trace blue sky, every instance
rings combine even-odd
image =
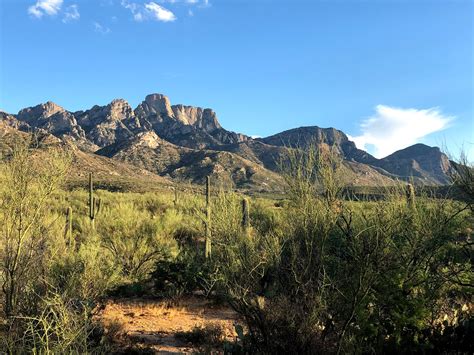
[[[455,154],[463,144],[474,158],[473,73],[473,0],[335,0],[329,1],[263,0],[0,0],[0,108],[14,114],[21,108],[50,100],[72,111],[109,103],[113,98],[125,98],[134,108],[149,93],[157,92],[169,95],[171,102],[214,108],[224,128],[251,135],[266,136],[293,127],[313,125],[338,128],[350,135],[361,146],[380,157],[419,141],[432,145],[446,145]]]

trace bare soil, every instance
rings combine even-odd
[[[204,297],[190,296],[171,301],[169,300],[161,301],[141,299],[127,299],[109,300],[102,308],[97,317],[104,326],[106,331],[114,340],[120,348],[148,349],[157,354],[187,354],[201,351],[196,345],[185,342],[179,334],[190,332],[197,326],[201,327],[215,323],[221,327],[226,341],[234,341],[237,335],[234,326],[240,322],[237,314],[229,307],[222,305],[217,305]],[[219,353],[221,349],[213,349],[212,353]]]

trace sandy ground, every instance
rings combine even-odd
[[[192,353],[199,350],[192,345],[176,337],[177,332],[190,332],[194,327],[209,324],[220,324],[227,340],[234,341],[236,336],[234,325],[238,323],[238,315],[231,309],[221,305],[217,306],[207,299],[193,296],[180,299],[176,301],[159,301],[139,299],[131,300],[110,300],[102,308],[98,316],[108,332],[117,340],[121,347],[131,346],[141,348],[151,348],[158,354],[173,354]]]

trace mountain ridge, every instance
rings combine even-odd
[[[282,183],[280,162],[288,156],[288,149],[306,149],[311,145],[332,147],[342,159],[346,170],[349,184],[359,185],[391,184],[396,180],[411,181],[421,185],[441,185],[449,183],[449,178],[452,167],[448,158],[438,148],[417,144],[403,149],[381,159],[377,159],[367,152],[357,148],[354,142],[342,131],[332,127],[326,128],[311,126],[294,128],[266,137],[254,139],[246,135],[226,130],[221,125],[215,112],[211,109],[180,104],[172,105],[168,97],[162,94],[149,94],[134,110],[125,99],[115,99],[103,106],[95,105],[89,109],[72,112],[50,101],[20,110],[17,115],[0,112],[0,120],[3,126],[23,131],[37,130],[51,134],[85,152],[130,164],[164,177],[192,183],[202,183],[205,174],[210,174],[235,188],[258,189],[262,187],[279,189]]]

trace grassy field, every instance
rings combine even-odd
[[[173,327],[173,342],[180,341],[194,351],[226,351],[230,353],[340,353],[473,352],[469,336],[473,332],[472,303],[472,239],[474,220],[471,202],[413,194],[405,185],[382,189],[384,198],[377,201],[354,201],[343,197],[344,186],[339,185],[337,162],[327,157],[295,158],[286,176],[287,188],[284,196],[247,196],[214,186],[211,179],[208,204],[204,187],[165,186],[152,192],[113,192],[96,188],[81,188],[67,181],[68,156],[54,149],[39,163],[27,148],[19,147],[2,162],[0,176],[0,227],[2,291],[2,347],[12,353],[89,353],[152,352],[158,349],[157,344],[123,339],[123,328],[153,332],[164,332],[164,313],[171,312],[170,324],[193,320],[181,329]],[[205,314],[213,314],[219,325],[207,324]],[[148,304],[137,310],[136,301]],[[220,310],[217,315],[211,312],[214,306]],[[113,317],[121,323],[113,326]],[[221,318],[231,312],[230,318]]]

